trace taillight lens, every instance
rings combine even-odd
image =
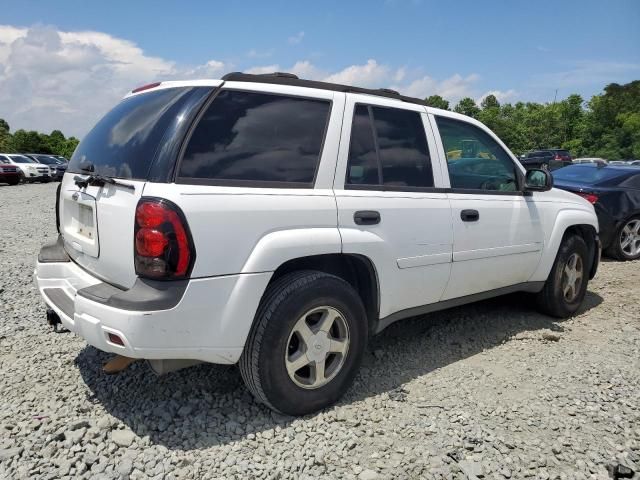
[[[142,198],[138,204],[135,217],[135,233],[134,248],[136,273],[141,276],[159,279],[176,279],[188,277],[195,258],[195,250],[185,217],[179,208],[169,200],[150,198]]]
[[[584,198],[592,204],[595,204],[598,200],[599,197],[598,196],[594,194],[584,193],[579,192],[578,195]]]

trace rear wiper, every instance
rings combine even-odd
[[[115,180],[109,177],[105,177],[98,174],[89,174],[84,178],[78,175],[74,176],[74,183],[80,188],[85,188],[91,185],[94,186],[99,186],[101,187],[107,184],[118,186],[131,190],[135,190],[135,186],[130,184],[123,183]]]

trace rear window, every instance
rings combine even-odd
[[[27,157],[20,155],[15,155],[9,158],[13,161],[17,163],[38,163],[33,160]]]
[[[586,164],[588,165],[582,165],[568,166],[554,171],[552,174],[555,180],[591,184],[597,184],[620,176],[624,176],[625,172],[617,169],[614,167],[610,168],[604,167],[598,167],[594,164],[592,165]]]
[[[312,186],[319,161],[331,106],[330,101],[253,92],[223,90],[213,101],[194,130],[186,148],[179,170],[182,183],[194,181],[195,183],[258,186],[262,184],[268,185],[274,183],[305,187]]]
[[[146,179],[158,149],[168,128],[182,111],[182,107],[195,89],[185,88],[169,88],[132,96],[123,100],[103,117],[78,145],[70,161],[68,171],[75,173],[82,173],[81,166],[85,163],[93,164],[95,173],[105,176],[128,179]]]

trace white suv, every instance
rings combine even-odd
[[[427,107],[424,102],[386,90],[373,90],[302,80],[287,74],[255,75],[234,73],[219,80],[164,82],[134,90],[96,125],[77,148],[61,184],[57,209],[60,238],[40,251],[36,274],[39,290],[51,310],[49,315],[99,349],[149,361],[160,372],[195,361],[238,364],[246,385],[259,400],[280,412],[297,415],[317,410],[338,400],[354,379],[369,337],[397,320],[510,292],[534,292],[544,313],[564,318],[577,311],[599,263],[598,223],[592,205],[577,195],[551,188],[552,177],[541,169],[526,172],[506,146],[481,123],[459,114]]]
[[[0,154],[0,160],[7,159],[9,163],[13,164],[20,170],[22,179],[27,183],[38,182],[48,182],[52,180],[50,168],[47,165],[41,164],[29,157],[19,154]]]

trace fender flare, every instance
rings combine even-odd
[[[341,253],[342,249],[342,243],[340,234],[337,227],[327,228],[305,228],[282,230],[271,232],[262,237],[254,247],[240,273],[273,272],[281,265],[290,260],[315,255]]]

